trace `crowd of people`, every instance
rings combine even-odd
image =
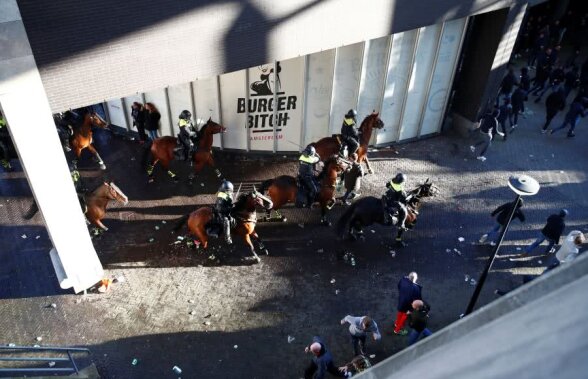
[[[494,139],[499,135],[505,142],[509,134],[519,125],[519,116],[525,114],[525,102],[543,103],[545,107],[545,121],[538,132],[552,135],[567,128],[567,138],[575,138],[576,128],[581,118],[585,117],[588,106],[588,60],[585,56],[583,35],[587,33],[588,14],[578,15],[569,10],[561,19],[552,20],[548,15],[529,15],[525,22],[514,50],[513,59],[508,66],[507,72],[502,81],[494,105],[485,111],[478,124],[479,137],[470,147],[480,161],[486,161],[486,154]],[[559,112],[565,112],[562,123],[554,127],[550,124]],[[514,66],[523,63],[517,76]],[[562,43],[566,43],[565,48],[566,53],[562,53]]]

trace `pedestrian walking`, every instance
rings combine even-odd
[[[133,102],[131,109],[131,116],[133,120],[133,124],[137,129],[139,137],[139,143],[143,143],[147,140],[147,136],[145,130],[146,111],[141,103],[137,102]]]
[[[507,120],[510,120],[512,113],[512,107],[510,97],[506,96],[503,103],[499,108],[499,112],[498,115],[497,120],[502,129],[503,139],[505,142],[507,139],[507,135],[506,124]]]
[[[567,71],[565,74],[564,85],[564,93],[566,98],[572,90],[578,87],[579,83],[579,79],[578,68],[575,66],[571,66]]]
[[[561,66],[557,65],[551,71],[549,77],[549,86],[545,88],[538,92],[537,98],[535,99],[535,103],[539,103],[541,100],[543,95],[549,90],[553,92],[558,88],[565,78],[565,72]]]
[[[546,240],[548,241],[548,245],[545,251],[547,253],[552,252],[554,245],[558,244],[561,236],[565,228],[565,218],[568,214],[568,209],[561,209],[558,214],[553,214],[549,216],[543,229],[539,232],[536,240],[526,248],[524,252],[519,255],[521,257],[527,257],[531,254],[533,250]]]
[[[575,137],[574,130],[578,123],[580,118],[585,116],[585,109],[588,104],[588,98],[581,98],[575,100],[570,106],[569,110],[566,114],[562,125],[552,130],[550,134],[553,134],[558,131],[565,128],[568,125],[570,125],[567,135],[567,137]]]
[[[151,140],[155,140],[158,136],[159,123],[161,118],[161,115],[155,106],[151,103],[146,103],[145,108],[147,110],[146,117],[145,127]]]
[[[358,158],[357,153],[353,153],[350,157],[352,163],[350,168],[344,173],[344,181],[346,192],[339,200],[345,204],[350,206],[351,202],[347,199],[352,195],[351,200],[355,199],[357,197],[361,195],[358,192],[361,186],[361,179],[365,174],[363,167],[357,162]]]
[[[545,105],[546,105],[546,120],[544,125],[542,128],[542,133],[546,133],[549,126],[552,120],[560,110],[561,112],[565,107],[565,94],[563,88],[558,88],[558,90],[552,93],[547,97]]]
[[[531,87],[531,79],[528,72],[528,68],[527,67],[523,67],[522,69],[521,67],[521,75],[519,81],[519,87],[521,88],[527,93],[530,91]]]
[[[509,216],[515,206],[516,208],[513,218],[518,218],[521,222],[525,222],[525,217],[521,209],[523,204],[523,200],[521,197],[515,205],[515,201],[506,203],[498,207],[491,213],[491,217],[496,217],[496,223],[494,227],[487,233],[481,236],[479,243],[485,243],[488,241],[491,246],[496,246],[496,238],[500,230],[501,232],[506,226]]]
[[[368,332],[376,342],[382,338],[376,323],[371,317],[367,316],[359,317],[348,315],[341,320],[341,325],[345,325],[345,323],[349,323],[349,331],[351,335],[353,350],[354,348],[354,356],[362,355],[366,356],[366,345]]]
[[[430,306],[422,300],[416,300],[412,302],[412,310],[408,312],[408,322],[411,329],[408,339],[408,344],[409,346],[417,342],[421,337],[425,338],[433,334],[427,326],[429,317]]]
[[[496,117],[500,115],[497,106],[492,111],[488,111],[482,118],[479,123],[478,129],[480,133],[480,136],[477,142],[470,146],[471,153],[476,153],[476,148],[481,145],[484,145],[480,153],[477,157],[477,159],[482,161],[482,162],[486,160],[485,154],[487,150],[490,146],[495,134],[499,135],[504,136],[504,133],[498,132],[497,128],[498,122]]]
[[[509,67],[507,73],[503,79],[501,85],[498,98],[497,97],[496,104],[499,104],[499,99],[502,95],[502,98],[509,97],[514,87],[514,86],[518,84],[512,67]]]
[[[338,368],[334,365],[331,353],[327,350],[325,345],[321,338],[317,336],[312,339],[312,343],[305,348],[305,353],[312,353],[313,357],[312,360],[305,370],[304,377],[306,379],[324,379],[327,373],[327,372],[336,377],[346,377],[347,367],[343,366]]]
[[[398,335],[407,335],[408,331],[403,328],[408,316],[408,311],[412,310],[412,302],[415,300],[422,300],[422,286],[417,283],[418,276],[416,272],[410,272],[408,275],[400,279],[398,283],[398,289],[399,293],[397,311],[396,319],[394,323],[394,333]]]
[[[524,102],[527,95],[525,91],[521,87],[517,87],[514,91],[511,97],[512,113],[509,119],[510,124],[511,128],[511,133],[518,125],[518,117],[521,112],[524,112]]]
[[[575,230],[569,233],[566,237],[559,250],[555,254],[554,258],[551,264],[549,265],[547,270],[550,270],[558,266],[563,263],[567,263],[572,261],[580,254],[579,250],[580,246],[586,242],[585,236],[581,231]]]

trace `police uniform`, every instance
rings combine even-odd
[[[307,194],[307,207],[311,207],[318,192],[317,186],[314,180],[314,173],[316,164],[320,161],[320,158],[313,147],[309,145],[303,152],[299,159],[299,179],[303,185],[306,190]]]
[[[349,156],[357,151],[359,147],[359,135],[358,131],[356,127],[356,118],[357,112],[352,109],[347,112],[344,118],[343,123],[341,128],[341,132],[342,138],[345,144],[348,148],[348,154]]]
[[[0,115],[0,164],[7,170],[11,170],[12,168],[9,161],[10,157],[10,154],[8,146],[10,138],[10,136],[6,126],[6,122],[3,116],[4,115]]]
[[[407,199],[407,195],[404,190],[405,174],[397,174],[395,178],[394,178],[385,185],[388,189],[385,195],[387,216],[391,218],[389,214],[393,213],[394,208],[398,208],[398,224],[399,228],[404,229],[406,228],[405,223],[407,215],[407,210],[406,205]]]
[[[221,219],[221,222],[223,227],[223,231],[227,244],[232,244],[230,228],[231,213],[233,206],[233,184],[227,181],[223,181],[223,183],[217,192],[217,196],[215,205],[215,209]]]
[[[191,112],[185,110],[180,114],[178,124],[180,131],[178,135],[178,139],[181,145],[184,152],[184,160],[190,160],[190,154],[193,144],[190,137],[192,133],[195,133],[195,129],[191,121]]]

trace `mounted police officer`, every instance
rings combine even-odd
[[[384,196],[386,204],[386,221],[391,221],[394,209],[398,209],[398,222],[397,224],[399,229],[403,230],[407,229],[405,225],[407,214],[407,195],[404,189],[404,184],[406,180],[406,175],[402,173],[398,173],[393,179],[386,184],[387,190]]]
[[[309,209],[312,205],[318,192],[318,187],[315,178],[314,172],[316,169],[316,164],[320,161],[320,157],[316,152],[314,146],[308,145],[302,153],[299,159],[299,179],[306,191],[307,199],[307,203],[306,205]]]
[[[10,156],[9,146],[11,143],[11,138],[9,134],[3,114],[0,111],[0,164],[4,169],[9,170],[13,170],[9,160]]]
[[[183,154],[184,160],[189,160],[191,156],[191,152],[193,147],[192,136],[196,135],[196,130],[191,120],[191,113],[187,110],[183,110],[180,114],[178,124],[180,131],[178,135],[178,139],[181,146],[175,149],[177,150],[183,150]]]
[[[232,220],[231,212],[233,207],[233,192],[234,188],[232,183],[230,181],[224,180],[221,185],[218,191],[215,205],[215,209],[220,218],[223,227],[223,231],[225,238],[226,244],[232,244],[230,225]]]
[[[356,127],[356,121],[357,111],[351,108],[344,117],[343,123],[341,129],[342,139],[344,143],[342,147],[342,152],[346,144],[348,151],[348,156],[350,156],[358,150],[359,146],[359,133]]]

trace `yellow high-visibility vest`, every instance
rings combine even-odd
[[[302,154],[299,159],[299,161],[310,164],[314,164],[318,162],[319,160],[319,158],[315,156],[307,156],[303,154]]]
[[[347,125],[355,125],[355,122],[353,118],[344,118],[344,123]]]
[[[396,190],[394,191],[399,192],[403,190],[404,188],[403,182],[402,184],[397,184],[392,181],[389,182],[389,183],[393,190]]]
[[[220,192],[217,193],[217,198],[221,198],[225,200],[232,200],[232,197],[228,194],[225,192],[220,191]]]
[[[183,127],[188,126],[190,125],[190,121],[184,119],[180,119],[178,123],[179,127]]]

